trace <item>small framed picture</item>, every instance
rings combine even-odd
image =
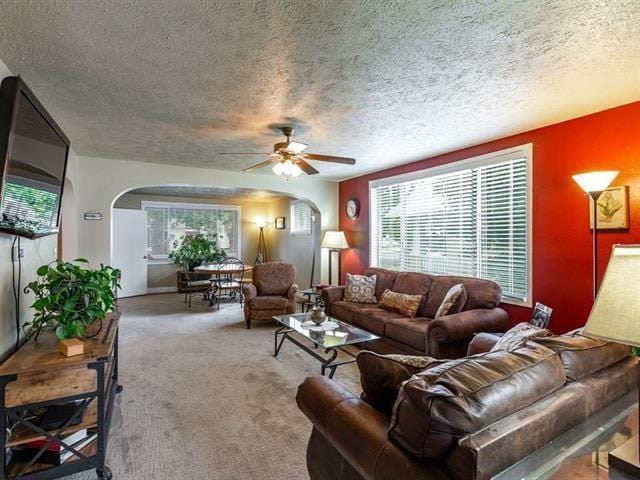
[[[286,221],[285,217],[276,217],[275,220],[275,229],[280,230],[284,230],[286,227]]]
[[[597,226],[598,230],[608,230],[625,229],[629,228],[629,203],[628,199],[629,195],[627,186],[610,187],[604,191],[597,200]],[[592,230],[593,228],[593,200],[590,203],[590,224]]]
[[[533,311],[532,317],[530,321],[531,325],[544,329],[548,328],[549,322],[550,324],[550,319],[553,309],[547,306],[537,302]]]

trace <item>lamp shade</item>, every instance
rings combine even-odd
[[[618,174],[618,171],[595,171],[574,175],[572,177],[586,193],[605,191]]]
[[[321,245],[322,248],[337,249],[343,249],[350,248],[343,231],[327,231],[324,235]]]
[[[640,346],[640,245],[615,245],[612,252],[603,281],[583,333],[592,336],[612,341],[636,346]]]

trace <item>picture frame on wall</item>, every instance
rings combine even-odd
[[[275,229],[278,230],[284,230],[286,227],[286,218],[284,217],[276,217],[275,220]]]
[[[597,221],[598,230],[616,230],[629,228],[629,190],[628,186],[618,186],[606,189],[600,196],[597,201],[597,210],[598,214]],[[590,202],[590,228],[593,229],[593,202]]]

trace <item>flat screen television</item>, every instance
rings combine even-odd
[[[46,110],[20,77],[6,77],[0,85],[0,231],[31,238],[36,238],[57,233],[59,228],[62,196],[70,143],[68,139]]]

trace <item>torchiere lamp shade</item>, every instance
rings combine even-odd
[[[614,245],[604,278],[583,333],[611,341],[640,347],[640,245]]]
[[[596,171],[574,175],[573,178],[585,192],[589,193],[594,192],[601,192],[607,188],[619,173],[618,171]]]

